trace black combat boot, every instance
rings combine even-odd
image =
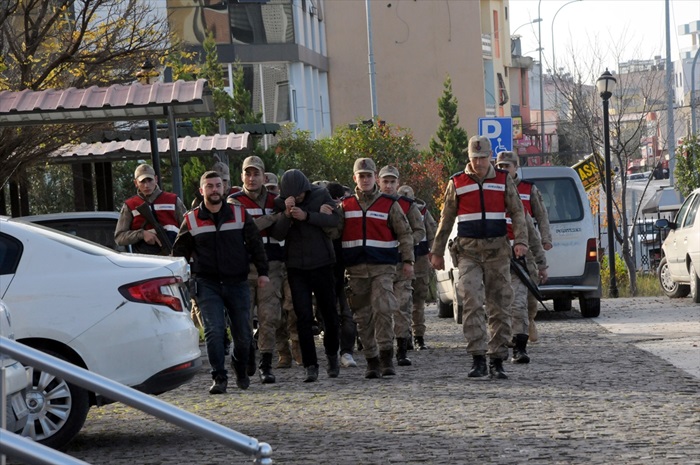
[[[333,355],[327,355],[328,365],[327,370],[327,374],[329,378],[337,378],[340,372],[339,365],[338,355],[337,354]]]
[[[491,357],[489,361],[489,370],[490,378],[501,379],[507,379],[508,377],[505,372],[503,368],[503,359]]]
[[[213,379],[213,383],[209,390],[209,394],[222,394],[226,392],[227,386],[227,378],[219,376]]]
[[[430,348],[425,344],[423,336],[417,336],[415,337],[414,338],[414,344],[418,351],[427,350]]]
[[[318,377],[318,365],[311,365],[307,367],[305,367],[305,378],[303,381],[307,383],[309,382],[313,382],[317,381]]]
[[[365,374],[365,378],[370,379],[380,378],[381,376],[379,357],[366,358],[367,366]]]
[[[276,379],[274,375],[271,371],[272,359],[273,353],[261,353],[261,359],[258,367],[259,369],[259,376],[262,384],[270,384],[275,383]]]
[[[382,376],[392,376],[397,375],[393,365],[393,348],[386,350],[380,350],[379,360],[381,371]]]
[[[397,356],[396,354],[397,362],[398,366],[411,366],[412,364],[411,360],[407,356],[407,346],[408,338],[397,338]]]
[[[412,336],[411,338],[412,334],[410,333],[409,332],[409,336],[407,339],[407,350],[410,351],[414,350],[414,346]]]
[[[528,334],[516,334],[513,338],[514,345],[513,352],[513,356],[511,362],[519,364],[526,364],[530,362],[530,358],[527,353],[526,348],[529,337]]]
[[[473,362],[472,367],[468,374],[468,377],[476,378],[477,377],[483,377],[487,375],[486,357],[483,355],[473,355]]]

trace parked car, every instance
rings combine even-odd
[[[18,341],[146,393],[157,394],[174,389],[193,378],[201,365],[197,330],[189,317],[189,299],[187,293],[188,267],[185,259],[120,253],[89,241],[32,223],[0,217],[0,297],[12,308],[14,333]],[[109,402],[98,394],[87,391],[51,374],[34,369],[28,395],[29,417],[22,434],[52,447],[61,447],[77,434],[85,421],[90,406]]]
[[[68,212],[27,216],[19,217],[19,219],[39,224],[71,234],[97,243],[113,249],[120,252],[132,252],[131,246],[120,246],[115,243],[114,237],[114,233],[119,217],[119,212],[95,211],[88,211],[86,212]]]
[[[663,292],[670,298],[686,297],[689,293],[694,303],[700,303],[700,216],[698,212],[700,208],[700,188],[693,191],[686,199],[672,222],[662,218],[656,222],[657,227],[669,230],[668,235],[664,241],[662,247],[663,256],[658,268],[657,273]]]
[[[548,211],[553,244],[553,248],[546,252],[549,276],[547,282],[538,287],[545,300],[553,300],[553,306],[555,311],[570,311],[573,298],[578,298],[581,314],[585,317],[597,317],[600,313],[601,282],[600,277],[600,265],[598,261],[596,233],[588,199],[578,174],[570,167],[523,167],[518,170],[521,179],[532,181],[538,187]],[[445,270],[436,271],[439,306],[438,313],[441,317],[453,317],[461,323],[461,303],[454,299],[458,272],[448,252],[445,256]],[[454,240],[457,234],[456,222],[449,239]]]
[[[29,383],[28,369],[15,360],[0,352],[0,366],[5,370],[5,382],[1,391],[5,398],[6,414],[5,425],[0,425],[9,431],[17,432],[23,429],[27,422],[29,412],[26,403],[26,397],[30,382]],[[15,336],[12,328],[10,311],[3,301],[0,299],[0,336],[14,340]]]

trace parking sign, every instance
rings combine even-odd
[[[512,118],[507,117],[501,118],[479,118],[479,135],[487,137],[491,141],[491,145],[493,150],[493,157],[495,158],[497,153],[503,151],[513,151],[513,125]]]

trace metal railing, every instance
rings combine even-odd
[[[254,457],[254,465],[272,465],[272,449],[270,445],[209,420],[200,417],[194,414],[112,380],[79,367],[7,338],[0,336],[0,352],[6,354],[25,365],[37,368],[61,377],[74,384],[100,394],[109,399],[123,403],[144,412],[243,453]],[[0,434],[0,454],[17,454],[15,434],[6,434]],[[34,460],[29,450],[25,450],[25,460],[33,459],[27,463],[70,463],[68,462],[46,462]],[[29,441],[34,446],[45,446]]]

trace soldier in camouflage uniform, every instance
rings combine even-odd
[[[412,331],[416,350],[425,350],[429,349],[424,340],[426,328],[425,323],[425,303],[428,296],[431,274],[433,271],[429,259],[429,253],[432,246],[437,228],[437,224],[431,214],[423,200],[416,198],[413,189],[409,186],[405,185],[398,188],[398,194],[415,200],[415,204],[422,216],[424,226],[426,233],[425,237],[414,249],[415,260],[414,271],[415,277],[412,283],[413,293],[412,298],[413,302],[412,317]]]
[[[547,212],[542,204],[541,195],[533,183],[521,180],[516,173],[519,162],[518,155],[510,151],[504,151],[497,154],[496,166],[508,172],[516,185],[523,205],[528,226],[529,250],[526,259],[529,272],[535,270],[533,281],[537,283],[545,282],[547,278],[547,267],[544,247],[551,249],[551,237]],[[511,277],[513,291],[514,295],[511,307],[513,341],[513,356],[511,360],[514,363],[529,363],[530,359],[526,349],[530,332],[529,300],[535,300],[535,315],[537,310],[537,301],[513,271]],[[546,233],[546,239],[542,239],[539,232],[535,229],[532,217],[533,211],[537,211],[540,218],[538,224]],[[513,239],[512,230],[509,223],[508,234],[509,239]],[[532,317],[534,326],[534,314]]]
[[[463,308],[463,332],[467,342],[467,351],[473,358],[473,364],[468,377],[482,377],[487,375],[486,355],[490,356],[488,372],[492,378],[506,379],[502,361],[508,357],[508,348],[511,338],[511,321],[509,309],[512,301],[512,290],[510,284],[510,259],[513,252],[518,258],[527,252],[527,232],[522,203],[514,184],[506,172],[494,169],[490,162],[492,151],[489,139],[482,136],[475,136],[470,139],[468,149],[469,161],[464,171],[451,177],[446,190],[444,204],[431,256],[431,263],[436,270],[444,269],[444,253],[455,219],[458,219],[458,236],[454,242],[453,251],[458,260],[459,277],[456,291],[462,296]],[[511,217],[514,233],[514,244],[512,250],[506,234],[506,213]]]
[[[397,344],[397,362],[399,366],[409,366],[413,363],[407,356],[408,343],[411,337],[411,312],[413,304],[412,296],[413,292],[412,281],[415,276],[406,276],[402,273],[403,263],[398,263],[394,283],[394,292],[399,303],[398,311],[394,315],[394,328]],[[414,254],[415,248],[425,237],[425,228],[422,216],[413,199],[398,195],[399,179],[399,173],[396,167],[388,165],[381,168],[379,175],[379,187],[381,192],[392,197],[397,197],[398,202],[407,218],[412,231]]]
[[[413,239],[408,221],[396,199],[381,193],[376,184],[376,165],[372,159],[360,158],[355,161],[353,179],[356,183],[355,195],[344,198],[339,206],[341,217],[339,228],[341,232],[343,255],[348,281],[348,299],[362,342],[364,355],[367,361],[366,378],[396,375],[393,365],[393,348],[394,330],[392,316],[398,310],[398,302],[392,289],[400,252],[403,262],[402,273],[408,277],[413,276]]]

